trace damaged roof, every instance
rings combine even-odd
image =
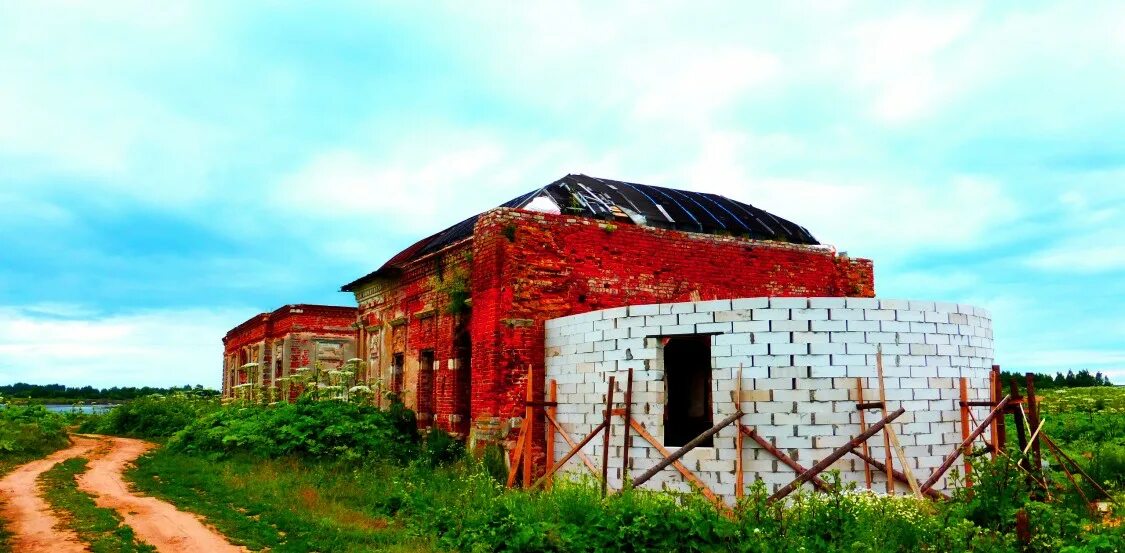
[[[556,181],[497,206],[501,208],[511,208],[628,222],[639,225],[698,233],[741,236],[753,239],[781,241],[796,244],[815,245],[820,244],[804,227],[753,206],[718,195],[593,177],[579,174],[570,174]],[[343,286],[340,291],[349,292],[371,279],[398,269],[410,261],[437,251],[471,236],[479,214],[467,219],[414,244],[393,257],[377,270]]]

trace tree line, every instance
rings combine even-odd
[[[1087,369],[1082,369],[1077,372],[1070,370],[1065,374],[1058,372],[1053,376],[1049,374],[1033,373],[1034,385],[1037,390],[1062,388],[1083,387],[1112,386],[1114,385],[1105,374],[1104,376],[1100,371],[1093,374]],[[1013,379],[1017,380],[1022,387],[1026,379],[1025,374],[1006,371],[1002,371],[1002,379],[1005,384]]]
[[[157,387],[125,387],[95,388],[91,386],[74,387],[57,384],[42,385],[22,383],[7,385],[0,385],[0,396],[16,399],[75,401],[126,401],[155,394],[168,395],[176,393],[189,393],[203,397],[217,397],[221,392],[198,385],[193,386],[189,385],[163,388]]]

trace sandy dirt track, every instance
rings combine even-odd
[[[56,452],[45,458],[20,466],[0,480],[0,498],[3,502],[3,507],[0,511],[7,525],[8,531],[14,534],[11,543],[14,552],[40,552],[63,553],[89,551],[72,531],[55,528],[60,522],[44,499],[40,497],[36,479],[59,462],[89,453],[98,443],[96,439],[85,437],[72,437],[72,446]]]
[[[194,515],[178,510],[172,505],[155,498],[133,494],[123,478],[122,472],[132,461],[154,446],[150,443],[133,439],[113,437],[98,437],[110,446],[90,461],[89,470],[77,478],[79,489],[94,496],[98,506],[117,510],[139,539],[154,546],[161,552],[203,552],[212,553],[241,552],[247,549],[232,545],[220,534],[205,525]]]

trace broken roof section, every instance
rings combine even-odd
[[[587,217],[697,233],[742,236],[753,239],[812,245],[820,244],[804,227],[753,206],[715,194],[689,191],[580,175],[570,174],[537,190],[530,191],[497,207]],[[343,286],[342,291],[349,292],[370,279],[397,270],[410,261],[437,251],[471,236],[479,214],[467,219],[416,243],[393,257],[377,270]]]

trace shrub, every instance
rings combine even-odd
[[[183,393],[170,396],[148,396],[118,406],[103,415],[92,417],[80,426],[80,431],[143,438],[166,438],[183,429],[201,417],[218,410],[220,405],[216,399],[200,399]]]
[[[69,445],[66,429],[67,421],[63,415],[50,412],[41,405],[20,406],[16,405],[0,406],[0,458],[43,455]]]
[[[418,451],[418,437],[414,413],[395,403],[391,409],[384,411],[374,407],[338,401],[317,401],[304,398],[295,403],[270,406],[234,406],[217,410],[193,422],[169,440],[168,447],[174,451],[221,456],[247,454],[270,458],[293,456],[309,458],[328,458],[348,461],[366,459],[406,461],[416,456]]]
[[[463,459],[465,455],[465,448],[463,444],[444,430],[435,428],[427,433],[421,449],[421,459],[432,467],[447,465]]]

